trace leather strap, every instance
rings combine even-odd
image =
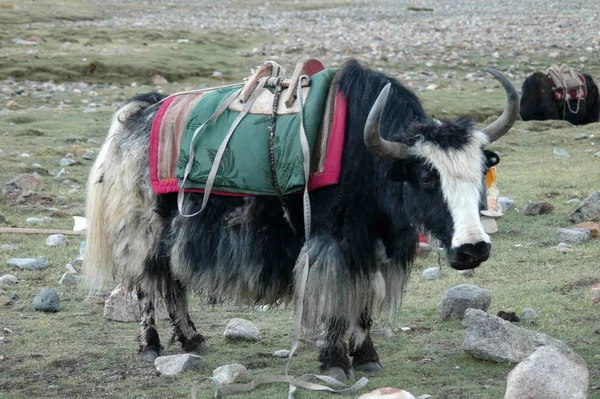
[[[267,80],[266,78],[261,78],[257,87],[250,97],[242,110],[238,115],[230,127],[223,141],[218,149],[205,186],[201,209],[191,214],[185,214],[183,210],[183,203],[185,194],[184,189],[187,178],[192,169],[194,157],[194,141],[197,136],[208,123],[218,118],[230,105],[241,91],[241,89],[234,92],[222,103],[212,116],[195,131],[190,144],[190,157],[185,169],[183,180],[180,186],[177,199],[178,209],[181,215],[185,217],[192,217],[197,215],[204,210],[208,202],[220,164],[222,157],[235,130],[243,118],[247,114],[258,97]]]

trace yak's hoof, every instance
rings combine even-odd
[[[382,365],[378,362],[369,362],[364,364],[356,365],[355,364],[354,369],[361,372],[368,373],[378,373],[383,371],[383,369]]]
[[[209,353],[209,345],[205,342],[203,337],[199,337],[195,339],[193,338],[187,341],[182,346],[185,352],[193,352],[201,355]]]
[[[140,353],[140,357],[145,361],[153,363],[155,359],[163,355],[163,350],[162,346],[157,350],[154,348],[147,348],[141,351]]]
[[[341,382],[344,382],[348,380],[353,380],[354,378],[352,370],[345,371],[343,368],[339,367],[329,367],[322,371],[322,375],[328,376],[333,378]]]

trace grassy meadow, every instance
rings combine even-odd
[[[503,398],[507,375],[515,365],[478,360],[461,351],[463,332],[460,321],[441,321],[437,315],[437,305],[444,291],[460,283],[475,284],[492,290],[490,313],[534,308],[540,316],[537,325],[528,328],[564,341],[587,362],[590,374],[588,398],[600,399],[600,308],[590,301],[590,287],[600,280],[600,246],[597,239],[574,247],[570,253],[557,252],[556,229],[571,226],[569,199],[583,199],[600,187],[600,141],[600,123],[581,127],[551,122],[518,122],[507,135],[489,147],[502,155],[497,175],[500,194],[517,202],[499,221],[499,232],[493,235],[492,257],[468,278],[447,267],[444,258],[434,253],[416,260],[398,319],[391,327],[394,336],[374,338],[385,372],[369,376],[369,386],[352,397],[376,388],[390,386],[439,399]],[[169,93],[192,87],[237,82],[268,57],[251,50],[268,39],[259,35],[179,28],[154,31],[132,27],[111,29],[92,23],[108,15],[131,12],[136,6],[133,2],[110,3],[110,8],[99,3],[69,0],[49,7],[49,3],[16,0],[14,8],[0,7],[0,85],[3,80],[26,81],[83,82],[89,85],[79,92],[69,89],[45,96],[28,89],[30,95],[11,97],[21,107],[0,112],[0,182],[4,183],[22,173],[40,173],[45,192],[54,195],[53,202],[26,201],[19,204],[0,196],[0,214],[6,218],[0,227],[30,227],[25,218],[51,216],[54,222],[39,227],[57,229],[72,229],[72,216],[83,216],[87,174],[93,161],[81,159],[86,149],[99,150],[116,106],[136,93],[156,89]],[[20,298],[0,307],[0,398],[190,398],[193,382],[212,374],[212,370],[224,364],[241,363],[249,369],[251,378],[283,374],[286,360],[272,357],[273,351],[290,348],[294,308],[283,306],[266,310],[233,305],[209,306],[201,298],[193,298],[191,314],[197,326],[207,336],[210,349],[200,370],[173,377],[158,376],[153,365],[137,359],[137,323],[115,323],[104,319],[102,305],[86,302],[87,290],[58,284],[67,263],[77,257],[82,236],[69,236],[69,246],[53,248],[45,246],[46,235],[0,234],[0,245],[16,245],[19,249],[0,252],[0,275],[15,274],[22,283],[1,287],[0,300],[8,300],[15,291]],[[464,82],[460,90],[452,85],[418,93],[430,115],[447,118],[470,114],[479,122],[501,113],[505,99],[498,83]],[[263,340],[256,343],[227,343],[222,336],[227,321],[235,316],[252,320],[261,330]],[[318,372],[318,349],[303,345],[290,363],[293,375]],[[54,287],[61,299],[61,312],[48,314],[34,311],[31,299],[44,287]],[[36,271],[23,271],[6,265],[9,258],[46,256],[51,267]],[[280,398],[286,395],[287,385],[265,385],[239,398]],[[524,216],[522,207],[533,201],[550,201],[556,208],[550,215]],[[324,2],[311,1],[300,3],[275,1],[272,6],[287,10],[318,9]],[[23,47],[11,42],[12,37],[43,37],[45,46]],[[59,160],[68,155],[81,163],[64,168],[68,173],[56,178],[50,173],[60,169]],[[423,281],[422,269],[443,265],[440,279]],[[163,344],[167,343],[172,331],[167,320],[158,321]],[[388,64],[385,71],[396,74],[414,66]],[[203,383],[198,398],[212,398],[212,386]],[[328,394],[300,391],[297,398],[322,398]],[[176,4],[152,2],[144,7],[168,10]],[[158,73],[172,83],[158,87],[151,80]],[[570,152],[570,159],[553,155],[554,147]],[[472,72],[480,71],[483,61],[473,61]],[[95,101],[94,112],[84,112],[84,105]],[[166,354],[182,353],[176,345],[165,350]],[[213,71],[221,71],[225,79],[213,78]],[[293,71],[293,62],[280,61]],[[343,7],[341,0],[329,6]],[[589,138],[575,140],[582,133]],[[549,60],[535,59],[540,65]]]

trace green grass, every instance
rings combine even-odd
[[[425,282],[421,277],[422,269],[445,263],[435,255],[417,260],[406,290],[405,301],[391,338],[374,338],[386,371],[370,378],[368,389],[390,386],[406,389],[416,395],[429,394],[436,398],[502,398],[508,373],[515,365],[476,360],[461,350],[463,331],[459,321],[440,321],[435,310],[443,291],[459,283],[477,284],[492,291],[491,313],[534,307],[541,318],[533,329],[567,342],[588,364],[590,375],[589,398],[600,398],[600,360],[599,309],[589,301],[589,287],[600,279],[598,239],[575,247],[568,255],[556,252],[556,228],[570,226],[568,199],[583,198],[598,188],[600,159],[585,150],[598,151],[598,124],[575,128],[559,122],[517,122],[511,133],[489,147],[501,153],[498,175],[499,194],[516,199],[516,209],[508,210],[499,221],[500,231],[493,235],[493,256],[469,279],[444,266],[439,280]],[[82,94],[55,92],[49,100],[31,95],[14,98],[25,109],[1,114],[0,126],[0,182],[36,170],[42,175],[45,191],[57,197],[55,203],[14,203],[0,196],[0,212],[7,220],[2,226],[28,227],[26,217],[55,214],[53,223],[42,227],[72,229],[72,215],[83,215],[85,182],[92,162],[80,159],[86,149],[99,149],[116,105],[137,92],[151,90],[150,78],[155,72],[182,85],[162,88],[169,91],[223,82],[209,77],[215,69],[225,73],[228,82],[237,82],[263,60],[247,53],[265,38],[243,37],[228,32],[172,30],[154,34],[134,29],[110,30],[67,26],[63,21],[100,19],[104,12],[101,5],[68,0],[57,4],[18,1],[15,10],[0,10],[0,79],[12,78],[115,84],[84,89]],[[238,362],[247,366],[252,377],[283,374],[286,360],[270,357],[275,350],[290,348],[294,310],[284,306],[266,311],[228,306],[211,307],[199,298],[192,298],[192,316],[212,347],[201,370],[174,377],[158,377],[153,366],[139,361],[136,352],[137,323],[122,324],[104,320],[101,306],[85,302],[86,290],[57,285],[66,264],[77,256],[81,237],[71,236],[67,248],[46,248],[44,235],[1,234],[0,244],[17,244],[21,249],[8,253],[0,252],[0,275],[14,274],[24,281],[18,285],[3,287],[2,300],[16,290],[21,299],[0,309],[0,327],[12,330],[0,344],[0,399],[42,397],[189,398],[193,383],[221,365]],[[418,93],[430,115],[444,119],[468,114],[481,123],[502,111],[505,98],[498,84],[491,80],[487,85],[461,82],[461,88],[451,87]],[[230,343],[221,336],[229,318],[247,317],[260,327],[264,340],[257,343]],[[30,301],[43,287],[53,287],[60,295],[62,311],[52,315],[34,311]],[[290,366],[293,374],[316,373],[318,350],[302,345]],[[38,272],[22,271],[6,266],[8,258],[44,255],[51,266]],[[550,201],[556,206],[553,214],[531,217],[522,215],[523,205],[533,201]],[[281,398],[288,391],[284,385],[270,385],[238,398]],[[45,38],[42,46],[22,48],[12,45],[10,38],[27,34]],[[70,153],[82,164],[65,168],[69,173],[56,179],[47,172],[60,169],[59,160]],[[275,1],[274,8],[304,10],[326,6],[318,1],[295,3]],[[97,113],[84,113],[82,99],[92,100],[89,91],[97,91]],[[492,60],[474,58],[473,65],[457,66],[456,70],[473,72]],[[165,344],[170,336],[168,322],[161,320],[158,327]],[[555,147],[566,149],[573,157],[566,159],[552,155]],[[211,398],[213,387],[204,383],[199,398]],[[133,4],[113,5],[115,12],[129,12]],[[300,391],[298,398],[318,398],[326,395]],[[409,70],[413,65],[387,66],[390,72]],[[579,141],[573,138],[582,133],[597,137]],[[177,346],[166,349],[167,354],[181,353]],[[346,2],[327,2],[327,6],[343,6]],[[531,61],[545,66],[550,60]],[[190,43],[176,43],[181,38],[189,39]],[[56,109],[62,101],[68,108]],[[410,333],[399,330],[408,325]],[[147,7],[171,7],[151,4]]]

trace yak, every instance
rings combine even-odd
[[[322,373],[341,379],[351,378],[354,369],[366,372],[383,371],[370,334],[373,317],[391,317],[397,312],[416,250],[419,230],[438,238],[446,252],[452,269],[473,269],[489,258],[491,245],[480,219],[480,201],[486,167],[485,146],[504,135],[519,116],[519,95],[510,81],[497,70],[488,70],[502,85],[508,96],[503,114],[486,128],[478,129],[470,118],[437,121],[428,116],[416,95],[397,80],[352,60],[342,66],[337,87],[347,102],[346,127],[339,182],[310,192],[311,233],[307,240],[304,229],[303,193],[282,196],[283,203],[275,196],[211,196],[203,212],[188,218],[181,213],[199,209],[203,196],[199,193],[187,193],[184,208],[180,213],[175,194],[156,195],[151,188],[148,163],[149,133],[157,108],[152,106],[165,97],[157,93],[140,94],[116,112],[104,143],[89,175],[86,212],[89,222],[83,268],[91,280],[99,282],[117,279],[138,295],[143,316],[138,338],[140,355],[150,362],[164,353],[155,323],[155,304],[162,297],[174,328],[170,343],[178,341],[184,350],[202,352],[209,348],[189,315],[188,294],[193,292],[214,300],[249,301],[253,303],[279,303],[287,299],[298,301],[304,260],[310,260],[303,296],[303,327],[322,333],[326,339],[318,357]]]
[[[565,120],[574,125],[582,125],[600,121],[600,96],[598,88],[590,74],[580,73],[585,82],[586,94],[584,99],[556,99],[553,94],[554,90],[552,83],[547,74],[541,71],[537,71],[526,78],[522,85],[521,93],[520,112],[521,117],[523,121],[536,120]]]

